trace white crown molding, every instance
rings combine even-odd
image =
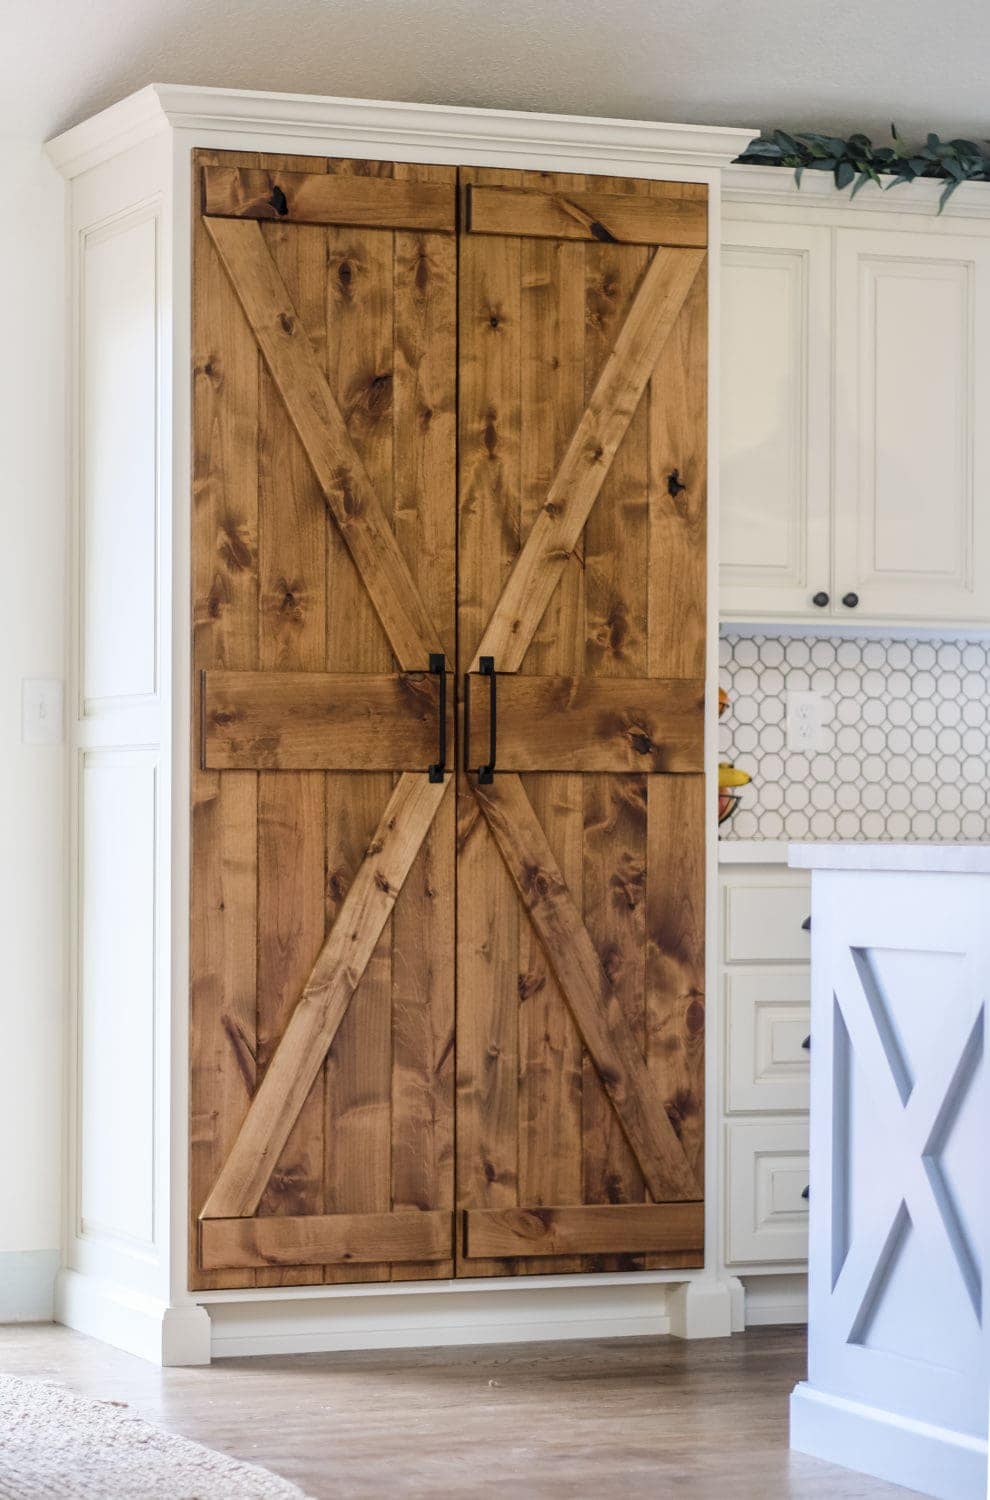
[[[452,151],[496,150],[506,156],[550,152],[559,155],[723,168],[754,138],[754,129],[689,125],[317,96],[152,84],[54,138],[47,146],[50,158],[63,175],[71,178],[160,130],[173,127],[198,133],[243,131],[268,135],[374,142],[376,149],[386,146]]]
[[[796,185],[792,169],[731,163],[725,168],[722,179],[722,202],[732,204],[786,205],[792,208],[799,204],[816,209],[825,208],[850,212],[884,212],[930,216],[938,214],[938,205],[945,183],[940,180],[921,180],[891,188],[869,183],[852,200],[849,191],[836,189],[831,173],[811,170],[805,172],[800,186]],[[954,192],[942,213],[942,220],[956,218],[990,218],[990,183],[965,183]]]

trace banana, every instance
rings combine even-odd
[[[720,789],[744,786],[750,782],[751,778],[749,774],[727,763],[720,763],[719,768],[718,784]]]

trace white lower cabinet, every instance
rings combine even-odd
[[[752,1263],[805,1261],[807,1256],[809,1179],[808,1172],[808,1120],[761,1119],[733,1121],[726,1125],[725,1155],[728,1201],[726,1263],[741,1266]]]
[[[722,1102],[724,1263],[742,1275],[803,1271],[807,1256],[808,1194],[808,1147],[810,939],[804,923],[809,913],[809,883],[804,873],[766,864],[750,866],[724,866],[721,872],[721,986],[724,1009]]]
[[[768,968],[727,972],[724,979],[726,1026],[726,1112],[765,1112],[807,1110],[810,1039],[809,973],[806,967],[776,971]]]

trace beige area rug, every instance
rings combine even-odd
[[[124,1404],[83,1399],[49,1383],[0,1375],[0,1500],[305,1500],[303,1492],[291,1483],[255,1465],[245,1464],[190,1440],[169,1433],[130,1414]]]

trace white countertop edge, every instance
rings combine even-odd
[[[990,843],[847,843],[822,841],[817,843],[793,843],[789,844],[788,863],[791,868],[817,870],[886,871],[990,875]]]
[[[718,848],[718,864],[772,864],[787,865],[791,845],[785,840],[720,840]]]

